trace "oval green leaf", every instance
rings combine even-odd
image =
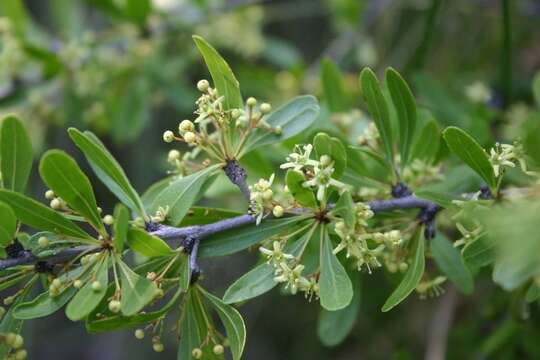
[[[273,266],[265,262],[265,263],[259,265],[254,268],[235,281],[226,291],[223,297],[223,301],[227,304],[237,303],[251,299],[261,295],[273,289],[278,284],[274,280],[274,274],[275,270]]]
[[[161,239],[152,235],[148,234],[145,230],[137,228],[132,228],[128,230],[127,239],[129,245],[132,250],[144,256],[151,257],[167,256],[173,254],[172,249]]]
[[[474,284],[472,276],[469,270],[464,263],[461,253],[444,235],[439,232],[435,238],[431,242],[431,252],[438,266],[445,275],[455,284],[457,288],[465,294],[471,294],[474,289]]]
[[[5,188],[17,192],[24,192],[30,174],[32,163],[32,157],[33,151],[29,136],[19,119],[14,116],[7,116],[2,122],[0,132],[0,171],[2,175],[2,180]]]

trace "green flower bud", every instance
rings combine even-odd
[[[188,120],[183,120],[179,125],[179,132],[182,133],[190,131],[194,131],[195,127],[194,123],[192,121]]]
[[[15,359],[18,360],[23,360],[27,358],[27,351],[23,349],[19,350],[15,353]]]
[[[163,133],[163,138],[164,142],[169,143],[170,143],[175,140],[174,139],[175,137],[173,132],[169,130],[168,130]]]
[[[257,100],[253,97],[249,97],[246,101],[247,106],[249,107],[253,107],[257,104]]]
[[[38,245],[41,247],[45,247],[49,245],[49,239],[47,237],[43,236],[41,237],[39,237],[38,241]]]
[[[50,203],[50,207],[53,209],[58,210],[62,208],[62,203],[60,199],[58,198],[54,198]]]
[[[323,155],[320,157],[320,161],[321,165],[325,167],[331,164],[332,160],[333,159],[329,156],[327,155]]]
[[[276,205],[275,207],[274,205],[273,211],[272,209],[273,215],[277,218],[279,218],[283,216],[284,214],[284,210],[282,206],[278,205]]]
[[[168,161],[171,162],[175,162],[176,160],[180,160],[181,156],[181,153],[177,150],[170,150],[168,154]]]
[[[220,344],[216,344],[213,348],[213,353],[217,355],[220,355],[224,353],[224,347]]]
[[[24,340],[22,336],[18,334],[16,334],[11,343],[11,347],[15,349],[18,349],[22,347],[24,343]]]
[[[267,200],[271,200],[273,196],[273,191],[270,189],[268,189],[263,192],[263,199],[269,201]]]
[[[197,85],[198,90],[202,92],[206,92],[208,90],[209,86],[209,82],[207,80],[203,79],[198,82]]]
[[[188,131],[183,135],[184,139],[188,144],[192,144],[196,143],[196,136],[194,132]]]
[[[241,114],[241,110],[234,108],[231,112],[231,116],[233,119],[237,119]]]
[[[203,354],[202,350],[199,348],[194,348],[192,351],[192,355],[194,359],[201,359]]]
[[[51,190],[47,190],[45,193],[45,198],[49,200],[50,200],[54,199],[55,195],[55,193]]]
[[[272,108],[270,104],[266,103],[262,103],[260,106],[260,112],[263,114],[267,114],[271,112]]]
[[[163,352],[164,350],[164,345],[161,343],[157,343],[153,344],[153,350],[156,352]]]
[[[62,284],[60,280],[61,279],[55,278],[51,283],[52,286],[57,288],[61,287]]]
[[[109,215],[106,215],[103,219],[104,224],[108,225],[112,225],[114,223],[114,219],[113,216]]]
[[[280,126],[278,126],[274,128],[274,133],[277,135],[281,135],[282,133],[282,127]]]
[[[142,329],[137,329],[134,334],[136,338],[140,340],[144,338],[145,334],[144,330]]]
[[[120,301],[115,300],[111,300],[108,305],[109,310],[114,313],[116,313],[120,312],[121,308],[121,304]]]
[[[98,291],[102,289],[102,284],[98,281],[97,280],[92,282],[91,287],[93,291]]]
[[[83,282],[80,280],[78,279],[74,281],[73,286],[78,289],[79,289],[83,286]]]

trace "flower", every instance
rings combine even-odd
[[[303,151],[302,151],[299,145],[296,144],[295,151],[287,156],[286,159],[287,162],[280,165],[280,169],[287,169],[291,168],[297,171],[301,171],[304,167],[309,166],[317,166],[318,162],[310,159],[310,155],[313,149],[313,145],[307,144],[302,147]]]

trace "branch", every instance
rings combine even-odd
[[[227,162],[223,169],[225,173],[231,182],[237,186],[241,191],[245,199],[250,203],[250,191],[246,181],[247,177],[247,174],[245,170],[240,164],[237,160],[233,159],[231,160],[227,160]]]
[[[234,228],[238,228],[250,224],[255,223],[256,218],[248,214],[218,221],[214,223],[182,227],[178,227],[156,224],[149,233],[164,240],[181,240],[188,253],[192,253],[199,241],[210,235]],[[368,203],[371,209],[375,213],[404,209],[418,209],[422,210],[419,217],[419,221],[432,221],[436,212],[442,209],[439,205],[427,200],[418,198],[414,194],[400,198],[384,200],[376,200]],[[99,247],[80,246],[82,247],[70,248],[50,257],[44,258],[38,258],[32,255],[10,259],[0,260],[0,270],[20,265],[25,265],[34,264],[40,261],[46,261],[53,264],[65,262],[72,259],[86,251],[100,251]],[[293,209],[292,214],[302,214],[309,213],[309,210],[301,209]],[[422,214],[427,214],[432,216],[422,217]]]

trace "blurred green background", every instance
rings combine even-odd
[[[122,165],[140,192],[167,174],[167,153],[171,147],[163,143],[161,133],[193,115],[197,80],[210,77],[191,39],[192,34],[202,35],[220,51],[239,79],[243,94],[277,106],[296,94],[314,93],[323,101],[319,72],[320,60],[330,57],[345,74],[344,83],[354,108],[360,107],[357,84],[358,70],[367,65],[378,71],[393,65],[409,81],[421,105],[431,110],[441,125],[454,124],[465,128],[481,142],[515,138],[531,117],[539,118],[532,108],[531,80],[540,66],[540,0],[307,0],[303,1],[195,0],[0,0],[0,115],[17,112],[30,130],[37,157],[47,148],[61,148],[81,158],[68,139],[66,130],[69,125],[97,132]],[[309,304],[301,297],[283,297],[276,290],[241,307],[249,331],[245,359],[438,359],[441,353],[453,359],[484,358],[540,358],[540,315],[534,306],[527,323],[513,321],[512,311],[521,311],[508,295],[491,283],[488,270],[477,283],[475,294],[465,299],[449,286],[444,297],[426,300],[411,299],[388,314],[379,311],[391,285],[382,273],[363,277],[362,307],[354,330],[344,344],[334,348],[323,347],[317,338],[317,304]],[[61,313],[25,324],[25,340],[32,359],[115,359],[176,358],[176,340],[170,337],[163,355],[155,355],[147,343],[137,342],[130,331],[94,336],[86,335],[82,325],[71,323]],[[218,294],[254,263],[256,254],[247,253],[203,264],[209,286]],[[238,208],[238,194],[233,187],[219,180],[204,201],[221,207]],[[106,214],[111,212],[115,202],[99,181],[94,181],[97,197]],[[43,202],[44,187],[35,170],[30,192]],[[268,171],[253,173],[251,179],[272,174],[273,161],[263,161]],[[326,112],[325,119],[339,126],[347,116],[333,117]],[[258,162],[269,153],[248,156],[245,163]],[[444,349],[448,327],[448,345]]]

